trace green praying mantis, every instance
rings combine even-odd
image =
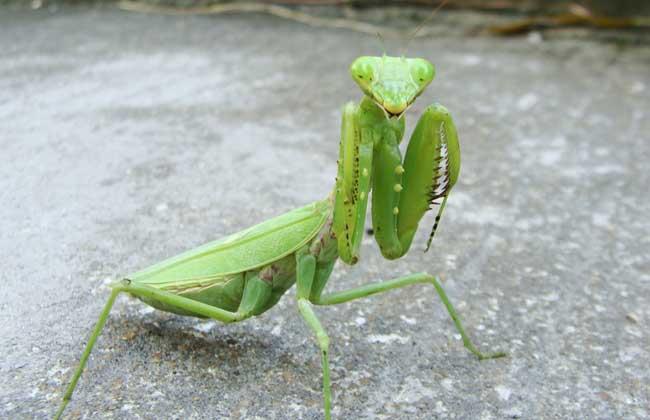
[[[384,56],[365,56],[357,58],[350,66],[351,76],[364,94],[359,104],[351,102],[344,107],[335,187],[328,198],[304,206],[222,239],[209,243],[136,272],[113,284],[110,296],[90,337],[55,417],[60,418],[69,401],[94,345],[119,294],[126,293],[157,309],[181,315],[212,319],[227,323],[238,322],[263,313],[275,305],[286,291],[297,284],[297,307],[316,338],[322,362],[322,387],[325,419],[331,419],[331,399],[329,357],[330,345],[328,336],[314,310],[314,306],[335,305],[414,284],[432,285],[448,311],[467,349],[481,360],[505,356],[502,352],[484,354],[477,349],[465,332],[457,314],[436,277],[425,273],[414,274],[334,293],[323,293],[336,261],[352,264],[358,263],[369,196],[372,190],[372,223],[375,239],[383,256],[391,261],[407,254],[423,214],[435,206],[439,207],[426,247],[430,246],[450,192],[459,177],[460,154],[457,132],[449,112],[437,103],[426,108],[410,139],[404,159],[399,148],[405,129],[404,113],[434,78],[435,68],[427,59]]]

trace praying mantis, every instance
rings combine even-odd
[[[295,284],[298,310],[316,337],[321,359],[324,418],[331,419],[331,397],[329,361],[330,340],[313,307],[339,304],[395,289],[417,284],[432,285],[450,315],[467,349],[481,360],[502,357],[504,352],[484,354],[476,348],[466,333],[456,312],[437,278],[426,273],[412,274],[339,292],[323,293],[337,259],[351,266],[359,261],[368,201],[372,191],[371,208],[374,237],[383,257],[392,261],[408,253],[420,221],[426,212],[437,205],[439,209],[425,249],[430,246],[451,190],[458,180],[460,166],[460,151],[456,129],[448,110],[437,103],[427,107],[413,131],[403,160],[399,146],[405,131],[405,112],[432,81],[435,73],[434,66],[426,59],[384,56],[358,57],[350,66],[351,76],[363,93],[361,102],[346,104],[343,111],[336,182],[332,192],[326,199],[309,204],[242,231],[186,252],[129,275],[111,285],[111,294],[87,343],[55,417],[60,418],[69,402],[92,349],[107,320],[110,311],[118,295],[126,292],[156,309],[181,315],[212,319],[226,323],[238,322],[262,314],[277,303],[284,293]]]

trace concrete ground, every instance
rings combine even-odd
[[[601,41],[545,40],[537,36],[509,40],[443,36],[412,41],[408,54],[427,57],[437,65],[438,77],[409,113],[410,127],[427,103],[441,101],[453,112],[461,138],[463,168],[431,252],[421,253],[433,217],[428,214],[410,255],[396,262],[383,261],[371,236],[366,239],[361,262],[355,267],[337,267],[330,289],[342,289],[419,270],[440,274],[471,335],[482,349],[506,349],[509,357],[480,363],[466,351],[432,289],[414,287],[318,311],[330,335],[335,419],[577,419],[647,418],[650,414],[650,219],[650,71],[650,47]],[[351,32],[318,29],[266,16],[171,16],[131,14],[107,6],[95,9],[66,8],[56,13],[0,10],[0,291],[0,418],[51,418],[109,291],[107,284],[134,270],[326,195],[333,184],[337,154],[341,105],[360,96],[346,69],[357,55],[382,53],[376,38]],[[229,326],[160,313],[124,296],[118,300],[67,412],[69,418],[215,419],[322,419],[319,360],[314,339],[297,312],[292,290],[275,309],[256,319]],[[389,42],[389,53],[400,53],[397,44]]]

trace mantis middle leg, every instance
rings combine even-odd
[[[309,299],[311,291],[319,272],[323,274],[323,270],[318,270],[316,258],[312,255],[304,253],[298,253],[296,260],[297,268],[296,275],[298,307],[301,314],[310,328],[315,334],[321,355],[323,391],[323,397],[325,416],[326,420],[331,420],[331,392],[329,362],[329,338],[313,309],[312,305]],[[331,270],[325,270],[327,277]]]
[[[331,415],[331,398],[329,356],[329,338],[313,309],[313,305],[333,305],[343,303],[394,289],[416,284],[431,284],[435,289],[450,315],[458,332],[461,336],[465,347],[480,360],[503,357],[507,354],[503,352],[485,353],[480,352],[468,336],[455,309],[449,300],[444,290],[436,278],[425,273],[419,273],[381,282],[370,284],[344,291],[323,295],[321,293],[330,271],[329,269],[319,269],[316,259],[311,255],[304,254],[297,257],[297,267],[298,307],[304,319],[316,336],[321,355],[323,388],[323,397],[325,409],[325,418],[329,420]]]
[[[333,305],[343,303],[372,295],[407,286],[417,284],[431,284],[435,289],[453,321],[456,328],[462,338],[465,347],[480,360],[503,357],[507,354],[503,352],[485,353],[480,352],[473,343],[465,331],[458,315],[455,309],[449,300],[444,290],[436,277],[423,273],[419,273],[362,286],[345,291],[337,292],[312,298],[312,302],[317,305]]]

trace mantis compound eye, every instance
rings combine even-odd
[[[350,67],[350,72],[354,81],[366,92],[370,89],[370,85],[377,79],[375,65],[374,61],[375,57],[360,57],[354,61]]]
[[[435,76],[435,69],[433,65],[426,60],[417,58],[408,60],[409,62],[409,67],[412,80],[418,85],[421,91],[432,81]]]

